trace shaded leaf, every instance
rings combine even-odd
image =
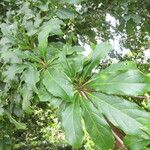
[[[4,112],[4,110],[0,105],[0,116],[3,116]]]
[[[150,137],[147,139],[142,138],[137,136],[138,137],[134,136],[126,136],[124,140],[125,145],[131,150],[144,150],[144,148],[150,144]]]
[[[12,150],[12,142],[10,138],[6,136],[2,136],[4,137],[0,138],[0,150]]]
[[[21,92],[22,92],[23,101],[22,102],[22,108],[25,112],[30,113],[31,111],[31,99],[33,95],[33,91],[28,87],[25,85],[22,90]]]
[[[26,82],[27,86],[28,87],[34,89],[36,89],[36,83],[40,80],[39,76],[40,76],[39,72],[36,67],[30,66],[23,72],[22,79],[23,80]]]
[[[58,98],[56,98],[49,93],[45,88],[44,86],[41,86],[39,90],[38,91],[38,96],[40,100],[40,102],[51,102],[49,103],[53,106],[51,107],[57,108],[55,107],[59,107],[59,106],[62,102],[62,100]]]
[[[42,27],[41,31],[39,32],[38,39],[39,43],[38,47],[40,52],[42,56],[45,56],[46,54],[46,50],[48,43],[48,36],[51,35],[62,35],[63,33],[61,29],[61,25],[64,23],[60,20],[58,19],[51,19],[51,20],[45,23]]]
[[[67,77],[62,72],[57,70],[51,69],[52,70],[47,70],[44,72],[43,79],[43,83],[48,91],[53,95],[57,97],[61,97],[62,99],[66,101],[70,101],[70,98],[72,98],[74,93],[73,94],[73,89],[72,85]]]
[[[26,127],[27,126],[23,123],[17,122],[9,113],[5,111],[5,113],[7,116],[10,122],[14,124],[15,125],[17,129],[25,129]]]
[[[80,148],[81,145],[83,141],[83,133],[81,121],[81,111],[79,103],[78,97],[74,97],[74,101],[73,104],[71,104],[65,107],[67,108],[62,112],[62,124],[65,131],[66,138],[71,145],[76,148]]]

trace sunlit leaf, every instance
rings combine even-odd
[[[106,57],[109,52],[113,49],[111,45],[107,43],[102,43],[98,45],[97,45],[93,52],[92,57],[90,61],[90,64],[86,67],[84,73],[83,71],[83,76],[85,76],[85,77],[91,73],[92,69],[94,69],[98,64],[99,66],[100,61]]]
[[[111,72],[108,70],[107,72],[103,71],[99,73],[92,78],[90,83],[89,84],[90,87],[96,89],[94,90],[104,92],[110,94],[127,95],[141,95],[149,91],[150,91],[150,78],[142,73],[138,70],[119,70]]]
[[[150,124],[150,114],[140,108],[134,103],[128,101],[116,96],[111,96],[100,93],[92,93],[94,94],[90,94],[90,99],[96,104],[99,109],[99,111],[103,113],[107,118],[110,121],[117,127],[118,127],[123,130],[126,134],[134,135],[138,134],[142,136],[143,135],[145,135],[144,129],[146,129],[148,133],[148,131],[150,131],[145,125],[148,121]]]

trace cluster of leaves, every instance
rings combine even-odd
[[[61,150],[63,146],[63,149],[71,149],[71,146],[68,146],[68,145],[64,139],[64,134],[60,128],[60,123],[58,122],[58,118],[56,117],[57,111],[58,110],[54,109],[45,103],[39,103],[38,106],[34,107],[34,110],[32,114],[30,115],[26,114],[22,120],[24,122],[26,122],[27,130],[18,130],[18,131],[13,133],[12,135],[13,149],[20,150],[20,149],[35,150],[43,150],[41,149],[48,150]]]
[[[150,144],[150,114],[135,103],[125,99],[126,96],[136,97],[141,96],[150,91],[150,76],[140,72],[134,62],[126,61],[111,65],[104,69],[99,69],[99,64],[113,49],[110,44],[105,42],[98,45],[92,45],[93,49],[90,55],[87,57],[82,54],[84,50],[78,43],[78,38],[74,31],[74,27],[73,23],[79,14],[76,10],[76,4],[81,0],[59,0],[43,1],[33,0],[31,1],[18,1],[14,6],[17,4],[18,9],[9,12],[1,25],[2,37],[0,41],[0,63],[1,67],[0,74],[0,127],[3,131],[0,141],[0,146],[7,149],[8,137],[4,138],[4,134],[8,134],[13,131],[14,126],[18,129],[26,129],[25,123],[20,123],[25,114],[30,115],[34,110],[33,106],[41,102],[46,102],[51,104],[54,108],[58,108],[61,118],[62,126],[65,132],[65,136],[69,144],[76,148],[80,148],[84,140],[84,135],[87,131],[95,145],[95,148],[106,150],[115,148],[115,139],[119,138],[112,128],[113,126],[125,133],[124,144],[132,150],[138,149],[142,150]]]

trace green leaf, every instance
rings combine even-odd
[[[24,85],[24,86],[21,90],[23,100],[22,98],[23,102],[22,100],[22,108],[25,112],[30,113],[31,111],[31,99],[33,95],[33,90],[32,92],[31,88],[27,87],[27,85]]]
[[[52,107],[56,108],[59,107],[59,106],[62,102],[62,100],[58,98],[56,98],[46,90],[44,86],[40,86],[40,89],[38,91],[38,96],[40,100],[40,102],[51,102],[49,103],[53,106]]]
[[[92,68],[93,70],[98,64],[99,66],[100,61],[105,58],[108,53],[113,49],[111,45],[107,43],[102,43],[98,45],[97,45],[94,51],[93,52],[92,57],[90,61],[90,64],[86,67],[84,73],[83,71],[83,76],[85,77],[91,73],[92,72]]]
[[[34,27],[37,28],[39,27],[43,20],[40,16],[40,13],[38,13],[34,19],[35,20],[34,23]]]
[[[83,55],[79,54],[75,56],[69,57],[71,58],[67,58],[65,54],[62,52],[60,58],[59,58],[61,66],[64,70],[64,71],[67,75],[69,77],[72,79],[76,76],[76,74],[82,71],[83,67],[84,58],[85,58]]]
[[[4,77],[5,77],[4,81],[7,82],[11,80],[14,80],[15,79],[15,75],[18,74],[22,73],[23,71],[27,66],[28,65],[22,64],[14,64],[10,66],[9,66],[6,71],[3,72]]]
[[[82,106],[83,106],[84,112],[83,116],[85,124],[85,126],[91,138],[97,146],[98,148],[106,150],[111,149],[113,149],[114,145],[114,139],[110,128],[107,123],[104,119],[101,113],[99,113],[97,109],[96,109],[92,103],[87,100],[83,100],[82,98],[82,101],[85,101]]]
[[[65,8],[61,9],[59,9],[56,13],[57,16],[62,19],[73,19],[75,16],[73,12],[69,9]]]
[[[82,2],[84,0],[64,0],[62,1],[70,4],[77,4]]]
[[[92,93],[94,94],[89,94],[89,98],[96,104],[99,109],[99,111],[103,113],[112,124],[121,129],[127,134],[133,135],[137,135],[146,136],[145,130],[146,131],[150,133],[150,129],[147,126],[148,122],[150,125],[150,114],[143,110],[134,103],[128,101],[120,97],[115,96],[111,96],[100,93]]]
[[[28,87],[34,89],[36,89],[36,83],[40,80],[39,76],[40,76],[39,72],[36,67],[30,66],[23,72],[22,79],[23,80],[26,82],[27,86]]]
[[[3,23],[0,25],[1,31],[6,38],[9,39],[10,42],[13,43],[15,42],[13,41],[15,41],[13,36],[12,33],[13,28],[17,27],[15,26],[16,24],[15,23],[10,25],[6,24],[7,23]]]
[[[16,55],[15,55],[14,51],[8,50],[10,51],[2,51],[1,54],[1,58],[4,62],[4,64],[9,63],[14,63],[12,64],[16,63],[20,63],[21,61],[21,59]]]
[[[47,102],[51,100],[52,96],[46,89],[44,86],[45,85],[41,85],[39,89],[38,88],[38,93],[37,93],[39,98],[41,102]]]
[[[144,150],[144,148],[150,144],[150,138],[146,139],[142,138],[139,136],[140,137],[132,136],[126,136],[124,140],[125,145],[131,150]]]
[[[10,122],[14,124],[15,125],[17,129],[26,129],[26,125],[23,123],[17,122],[6,110],[5,113],[7,116]]]
[[[77,96],[75,96],[73,100],[73,104],[69,104],[66,108],[62,113],[62,124],[65,131],[65,135],[67,140],[68,140],[69,144],[73,146],[75,148],[80,148],[81,144],[82,146],[83,138],[83,133],[81,119],[81,110],[78,99],[79,100]]]
[[[61,29],[61,25],[63,25],[63,22],[61,20],[54,18],[56,19],[52,19],[49,21],[44,23],[44,25],[42,27],[41,31],[39,32],[38,39],[39,43],[38,47],[42,57],[43,55],[45,58],[46,53],[46,49],[48,44],[48,36],[51,35],[51,36],[54,35],[63,35],[63,33]]]
[[[135,62],[129,61],[122,61],[124,62],[115,63],[110,65],[110,66],[103,70],[101,70],[101,73],[106,73],[107,75],[108,71],[110,73],[114,73],[118,71],[122,71],[123,69],[123,71],[131,69],[137,69],[137,66]]]
[[[24,2],[22,7],[21,10],[24,14],[25,19],[30,19],[34,17],[35,17],[32,11],[29,7],[30,7],[30,3],[28,2]]]
[[[12,142],[10,138],[11,137],[8,137],[4,135],[4,136],[0,138],[0,150],[12,150]]]
[[[0,105],[0,117],[3,116],[4,112],[4,110]]]
[[[43,83],[48,91],[53,95],[57,97],[59,97],[66,101],[70,101],[74,94],[73,89],[73,87],[69,80],[69,78],[67,78],[65,74],[64,74],[60,71],[52,69],[51,70],[47,70],[44,72],[43,79]]]
[[[25,59],[36,62],[40,62],[42,60],[40,58],[31,52],[27,51],[22,51],[17,49],[17,50],[14,51],[15,54],[20,58]]]
[[[50,101],[51,106],[54,108],[59,108],[62,103],[62,100],[59,98],[52,97]]]
[[[150,91],[150,77],[147,76],[142,73],[138,70],[119,70],[115,72],[105,71],[103,71],[94,76],[91,80],[88,85],[89,87],[94,89],[97,91],[98,91],[104,92],[109,94],[126,95],[134,95],[132,96],[142,95],[149,91]]]

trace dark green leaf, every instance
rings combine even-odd
[[[4,110],[0,105],[0,116],[3,116]]]
[[[0,137],[0,150],[12,150],[12,142],[10,138],[11,137],[8,137],[4,135],[1,139]]]
[[[46,50],[48,43],[48,39],[47,39],[49,35],[62,35],[63,33],[61,29],[61,25],[64,23],[60,20],[58,19],[51,19],[51,20],[47,22],[43,25],[41,30],[38,36],[38,39],[39,43],[38,47],[42,56],[45,56],[46,54]]]
[[[124,140],[125,144],[129,149],[130,147],[130,150],[144,150],[145,147],[150,144],[150,136],[148,139],[140,138],[142,137],[130,136],[126,136]]]
[[[65,131],[66,139],[68,140],[69,144],[70,144],[75,148],[80,148],[81,145],[83,140],[83,133],[81,119],[81,109],[79,104],[79,100],[78,97],[74,97],[73,102],[73,104],[68,105],[64,111],[62,113],[62,124]]]
[[[61,97],[62,99],[66,101],[70,101],[74,94],[72,85],[67,77],[62,72],[57,70],[51,69],[52,70],[47,70],[44,72],[43,79],[43,83],[48,91],[53,95],[57,97]]]
[[[88,100],[84,100],[85,102],[83,103],[84,113],[83,117],[84,117],[85,126],[90,136],[94,142],[98,147],[98,148],[106,150],[111,149],[114,147],[114,139],[110,128],[107,123],[103,117],[101,113],[99,113],[97,109],[94,107],[92,103],[88,102]],[[83,102],[83,99],[82,100]]]
[[[9,113],[5,111],[5,113],[7,116],[10,122],[14,124],[15,125],[17,129],[25,129],[26,127],[27,126],[23,123],[17,122]]]

